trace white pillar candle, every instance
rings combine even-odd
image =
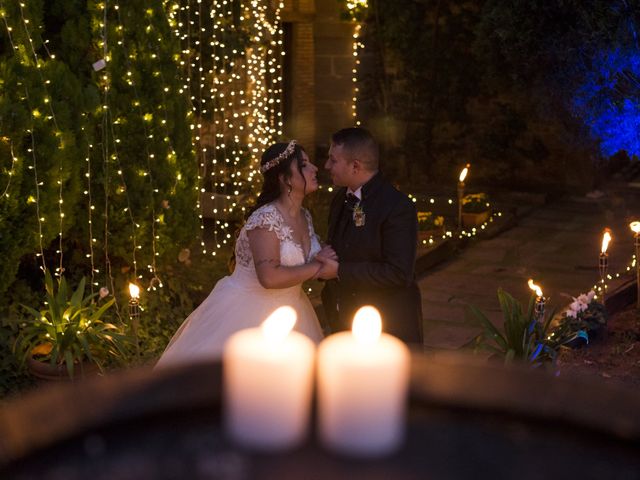
[[[280,307],[260,327],[239,331],[229,338],[223,350],[223,365],[225,416],[226,429],[233,439],[244,446],[266,450],[278,450],[292,447],[304,440],[308,430],[313,381],[314,343],[303,334],[291,331],[296,321],[296,312],[290,307]]]
[[[404,437],[410,366],[410,355],[407,346],[397,338],[387,334],[381,334],[381,318],[374,307],[362,307],[354,318],[352,332],[343,332],[332,335],[321,342],[318,353],[319,432],[322,443],[329,449],[350,455],[368,457],[388,454],[400,447]]]

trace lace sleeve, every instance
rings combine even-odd
[[[244,227],[247,232],[257,228],[261,228],[274,232],[280,241],[292,239],[292,233],[291,228],[284,224],[283,218],[275,206],[268,204],[255,211],[248,219]]]

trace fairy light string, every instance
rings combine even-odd
[[[167,125],[166,94],[172,91],[165,80],[161,69],[155,69],[152,75],[160,80],[160,93],[162,100],[155,108],[154,112],[143,110],[142,102],[133,73],[132,56],[126,45],[123,30],[123,22],[117,0],[114,6],[117,14],[118,24],[115,31],[121,33],[117,42],[124,52],[126,71],[126,83],[131,89],[135,100],[133,104],[135,110],[139,115],[144,134],[144,149],[147,168],[143,175],[148,181],[150,198],[149,198],[151,241],[151,258],[147,268],[150,273],[151,277],[147,290],[152,290],[164,286],[158,274],[157,261],[159,254],[157,244],[159,237],[156,225],[160,223],[162,219],[158,216],[156,206],[157,202],[156,195],[160,193],[154,180],[153,169],[153,164],[156,160],[156,155],[161,153],[162,144],[166,144],[168,159],[175,158],[176,153],[171,141]],[[154,42],[149,41],[149,45],[153,48],[152,58],[161,61],[162,52],[159,47],[164,42],[154,31],[151,19],[155,11],[150,6],[145,12],[145,31]],[[154,127],[154,120],[159,117],[163,117],[160,122],[163,133],[161,142],[155,138]],[[138,280],[142,280],[142,275],[137,275]],[[166,1],[162,8],[166,8]]]
[[[355,125],[360,125],[361,123],[358,117],[357,103],[359,92],[358,82],[360,65],[359,55],[364,46],[361,40],[362,32],[362,27],[368,8],[368,0],[346,0],[345,5],[347,14],[354,26],[352,37],[352,54],[354,62],[352,70],[352,81],[353,87],[351,112]]]
[[[16,168],[16,164],[18,163],[18,159],[15,155],[13,147],[13,141],[10,139],[8,139],[9,143],[9,147],[11,159],[11,165],[9,170],[7,173],[8,178],[7,180],[7,184],[2,194],[2,198],[3,197],[9,198],[9,191],[13,177],[15,176]]]
[[[38,175],[38,163],[37,159],[35,133],[36,123],[42,116],[39,110],[35,108],[26,83],[20,83],[24,88],[24,96],[20,98],[25,102],[27,109],[30,113],[30,127],[26,129],[29,136],[30,146],[25,149],[32,159],[32,164],[28,166],[29,170],[33,171],[35,187],[35,197],[29,196],[26,203],[35,203],[38,231],[38,240],[39,252],[35,255],[41,262],[40,268],[44,273],[47,269],[43,241],[44,237],[43,230],[43,223],[46,219],[41,215],[40,204],[40,187],[44,186]],[[27,47],[21,48],[13,38],[13,27],[9,24],[4,4],[0,1],[0,12],[13,53],[20,64],[28,68],[35,68],[45,90],[44,103],[48,102],[49,96],[45,86],[50,82],[45,80],[40,70],[42,66],[35,52],[28,25],[29,21],[24,15],[22,9],[26,6],[21,1],[18,6],[20,13],[20,22],[23,27],[24,33],[34,55],[33,59],[26,53]],[[13,141],[10,146],[12,158],[12,171],[17,159],[13,151]],[[5,192],[5,199],[8,195],[9,183]],[[45,117],[48,121],[52,117]],[[62,204],[58,202],[60,210]]]
[[[187,114],[187,122],[192,135],[192,152],[199,168],[196,168],[197,180],[193,188],[196,192],[196,199],[195,210],[198,216],[200,232],[199,236],[201,249],[206,255],[206,245],[204,241],[204,220],[201,203],[201,194],[203,187],[203,178],[206,166],[205,165],[204,151],[199,147],[200,136],[196,132],[196,108],[191,86],[192,65],[190,59],[192,53],[190,40],[193,21],[191,20],[190,7],[188,1],[182,0],[182,4],[178,2],[171,3],[169,8],[169,2],[165,2],[164,11],[168,22],[180,44],[180,56],[178,61],[183,73],[181,80],[183,85],[178,89],[178,93],[186,98],[190,106],[190,110]],[[177,175],[176,182],[180,180],[180,175]]]
[[[176,37],[180,39],[184,80],[182,88],[192,102],[193,122],[192,126],[194,150],[198,152],[199,178],[197,207],[201,225],[201,253],[216,255],[220,249],[231,243],[230,225],[227,219],[237,210],[246,208],[237,201],[239,195],[256,193],[255,183],[261,181],[260,175],[256,175],[260,152],[281,134],[281,106],[282,62],[278,47],[282,46],[281,3],[272,7],[269,2],[256,0],[213,0],[206,4],[200,0],[182,0],[166,9]],[[212,248],[209,253],[204,238],[205,216],[213,219]]]
[[[55,270],[55,274],[59,276],[64,271],[63,264],[63,223],[65,215],[63,209],[63,181],[64,177],[63,170],[63,156],[64,144],[61,131],[58,124],[47,85],[51,82],[45,79],[42,71],[43,63],[38,56],[34,46],[32,37],[29,29],[30,19],[25,16],[24,9],[25,5],[22,1],[18,3],[21,20],[36,70],[42,83],[42,87],[45,93],[43,102],[51,114],[43,120],[52,120],[54,127],[54,134],[56,138],[59,152],[58,155],[58,179],[56,180],[58,185],[58,248],[56,252],[58,259],[58,265]],[[35,160],[35,147],[32,127],[32,148]],[[45,48],[51,60],[55,60],[55,55],[52,55],[48,50],[45,44]],[[39,210],[39,191],[36,198],[37,208]],[[39,116],[34,113],[38,110],[31,110],[34,117]],[[42,233],[40,232],[40,240],[42,243]],[[39,211],[38,216],[40,218]]]

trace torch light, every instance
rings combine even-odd
[[[603,233],[602,241],[601,246],[601,251],[599,255],[599,272],[601,281],[602,297],[602,302],[605,306],[606,290],[607,286],[605,282],[608,268],[608,246],[612,238],[610,229],[606,228]]]
[[[636,270],[637,294],[637,308],[640,309],[640,251],[640,221],[635,221],[630,223],[630,227],[634,234],[635,259],[634,259]]]
[[[471,164],[467,164],[461,171],[459,176],[459,180],[457,185],[458,205],[458,230],[461,231],[462,229],[462,202],[464,195],[464,191],[465,185],[464,181],[468,173]]]
[[[140,290],[138,286],[130,282],[129,287],[130,298],[129,303],[129,315],[135,339],[136,348],[139,355],[138,333],[138,329],[140,316],[140,309],[139,298]]]
[[[544,315],[545,305],[546,300],[543,294],[541,287],[535,284],[532,279],[528,279],[528,287],[536,293],[536,297],[534,309],[534,315],[537,321],[542,321]]]

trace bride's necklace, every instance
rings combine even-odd
[[[276,205],[286,224],[291,227],[298,238],[294,240],[302,247],[304,252],[308,251],[310,247],[310,239],[306,239],[305,233],[308,228],[302,207],[299,208],[296,216],[290,215],[290,209],[284,207],[277,202]]]

